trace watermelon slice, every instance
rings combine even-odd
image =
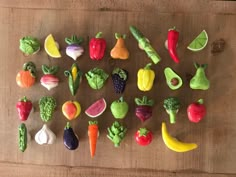
[[[102,98],[100,99],[95,102],[85,110],[86,115],[87,115],[92,118],[95,118],[99,116],[105,111],[106,107],[106,102],[104,98]]]

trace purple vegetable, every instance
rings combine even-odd
[[[73,34],[71,38],[65,38],[65,41],[68,45],[66,49],[66,54],[70,57],[75,60],[80,56],[83,54],[84,50],[84,49],[80,44],[82,43],[83,39],[84,38],[80,37],[78,39],[78,37],[74,35]]]
[[[78,141],[77,135],[76,135],[71,127],[69,122],[68,121],[64,129],[64,133],[63,138],[65,147],[70,150],[74,150],[78,148],[79,144],[79,139]]]
[[[149,99],[145,96],[143,96],[141,100],[140,98],[135,98],[135,102],[137,106],[135,110],[136,117],[140,119],[143,122],[152,117],[152,108],[154,104],[154,101],[152,99],[148,100]]]

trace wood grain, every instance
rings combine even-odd
[[[7,172],[13,167],[18,172],[24,169],[32,174],[34,171],[18,164],[36,164],[29,167],[35,169],[42,165],[42,173],[47,171],[52,166],[52,172],[48,171],[48,177],[54,173],[63,176],[72,176],[77,174],[91,176],[95,171],[89,172],[88,167],[98,169],[108,169],[106,173],[110,174],[122,168],[121,176],[131,169],[130,176],[134,176],[138,173],[134,169],[178,171],[178,173],[161,172],[159,176],[187,176],[192,173],[179,173],[181,170],[217,173],[236,174],[236,140],[235,118],[236,113],[234,108],[236,85],[233,81],[235,77],[236,63],[236,41],[234,40],[236,24],[233,6],[226,5],[221,8],[216,2],[211,2],[217,13],[212,10],[202,13],[190,12],[189,7],[179,14],[174,5],[169,6],[163,1],[139,1],[133,6],[124,4],[127,1],[117,1],[125,10],[113,10],[115,0],[105,5],[101,4],[90,6],[88,1],[69,1],[70,8],[66,6],[67,1],[41,1],[44,3],[38,3],[31,1],[14,1],[0,1],[0,36],[3,42],[0,48],[0,73],[1,77],[0,84],[0,121],[0,154],[1,170]],[[114,148],[111,142],[106,137],[106,128],[111,125],[114,120],[109,109],[98,119],[100,128],[100,136],[97,148],[97,153],[94,159],[90,159],[87,132],[88,117],[83,113],[78,120],[72,121],[72,125],[80,139],[80,148],[72,152],[65,149],[62,142],[63,128],[67,122],[61,112],[61,107],[64,102],[71,99],[80,101],[83,110],[98,98],[105,97],[109,106],[113,100],[118,99],[120,95],[114,94],[111,78],[107,82],[105,87],[98,91],[90,90],[85,77],[76,96],[72,97],[69,92],[66,78],[63,73],[65,69],[69,69],[73,61],[66,56],[64,38],[75,33],[85,38],[84,46],[87,52],[77,61],[84,73],[94,67],[99,67],[110,73],[114,67],[118,66],[127,69],[130,75],[127,87],[124,94],[125,98],[130,105],[130,111],[127,117],[123,122],[129,129],[128,133],[120,148]],[[39,146],[32,140],[24,154],[18,151],[17,144],[17,128],[20,123],[17,119],[17,114],[15,110],[15,105],[18,99],[25,95],[34,102],[35,111],[26,123],[32,137],[43,125],[39,115],[38,101],[42,96],[51,95],[57,99],[57,110],[54,115],[54,119],[49,123],[50,128],[55,132],[58,138],[55,145],[47,146]],[[161,63],[152,67],[156,73],[156,80],[153,90],[144,94],[155,99],[154,115],[151,120],[141,124],[134,114],[135,105],[133,101],[135,97],[145,95],[136,88],[136,74],[138,69],[150,61],[143,51],[139,50],[136,42],[129,32],[128,28],[131,24],[136,25],[147,36],[162,58]],[[177,122],[174,126],[168,124],[171,134],[184,141],[194,141],[200,146],[197,150],[182,154],[175,153],[166,148],[161,138],[160,127],[162,121],[168,121],[168,117],[162,106],[163,99],[171,95],[178,96],[182,103]],[[41,64],[60,65],[60,70],[58,74],[61,81],[59,87],[49,92],[38,83],[30,89],[19,89],[15,82],[15,76],[25,62],[30,60],[36,63],[38,71],[38,78],[42,77]],[[129,60],[124,62],[110,59],[108,50],[103,61],[98,63],[90,60],[88,54],[88,40],[98,32],[102,31],[108,43],[108,49],[113,48],[115,41],[114,32],[127,33],[127,46],[130,50],[131,56]],[[47,56],[43,49],[35,56],[26,58],[20,53],[18,40],[25,35],[31,35],[39,38],[43,47],[44,38],[51,32],[62,48],[62,59],[52,59]],[[211,87],[209,91],[194,91],[189,88],[185,77],[186,73],[195,73],[193,65],[194,60],[200,63],[208,63],[207,75],[211,82]],[[178,52],[182,62],[178,65],[174,64],[163,44],[166,38],[167,30],[174,25],[180,30],[180,36]],[[186,108],[188,104],[200,98],[204,98],[208,111],[205,120],[196,125],[189,122],[186,116]],[[170,91],[165,82],[163,71],[166,66],[172,67],[184,80],[184,85],[179,91]],[[189,51],[185,48],[190,42],[203,28],[209,33],[209,44],[202,52],[194,53]],[[147,127],[153,131],[155,139],[151,145],[144,148],[134,143],[133,135],[138,128],[143,126]],[[226,47],[223,53],[213,56],[210,52],[210,44],[215,40],[223,37],[226,41]],[[192,1],[187,5],[180,1],[177,10],[191,5]],[[159,9],[163,8],[167,13],[151,10],[152,6]],[[15,163],[8,168],[4,167],[4,162]],[[112,8],[109,10],[93,10],[101,7]],[[229,9],[228,13],[220,13],[223,9]],[[198,176],[212,176],[200,172]],[[153,2],[160,3],[160,7],[154,6]],[[140,172],[140,176],[146,176],[145,172]],[[11,171],[13,177],[19,174]],[[85,167],[84,171],[76,167]],[[213,174],[223,177],[228,175]],[[58,171],[59,167],[53,166],[59,166],[64,170]],[[203,7],[205,2],[198,3]],[[156,176],[150,172],[150,176]],[[118,175],[117,171],[113,176]],[[129,6],[132,10],[128,11]],[[103,174],[101,170],[99,175]]]

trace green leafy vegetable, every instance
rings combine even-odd
[[[56,107],[56,100],[52,97],[48,96],[44,96],[46,97],[42,97],[39,101],[40,115],[43,122],[47,122],[51,120],[53,115],[53,113]]]
[[[21,40],[20,38],[20,45],[19,49],[25,54],[28,55],[34,54],[35,52],[39,51],[40,47],[40,43],[38,39],[34,38],[35,37],[25,36],[27,37],[23,37]]]
[[[91,88],[97,90],[97,89],[101,89],[104,85],[109,76],[103,69],[95,68],[91,70],[87,73],[86,72],[86,77]]]

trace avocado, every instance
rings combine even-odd
[[[171,68],[167,67],[166,67],[164,71],[164,72],[166,79],[167,85],[168,85],[170,89],[175,90],[181,87],[183,83],[181,77],[176,74]]]

